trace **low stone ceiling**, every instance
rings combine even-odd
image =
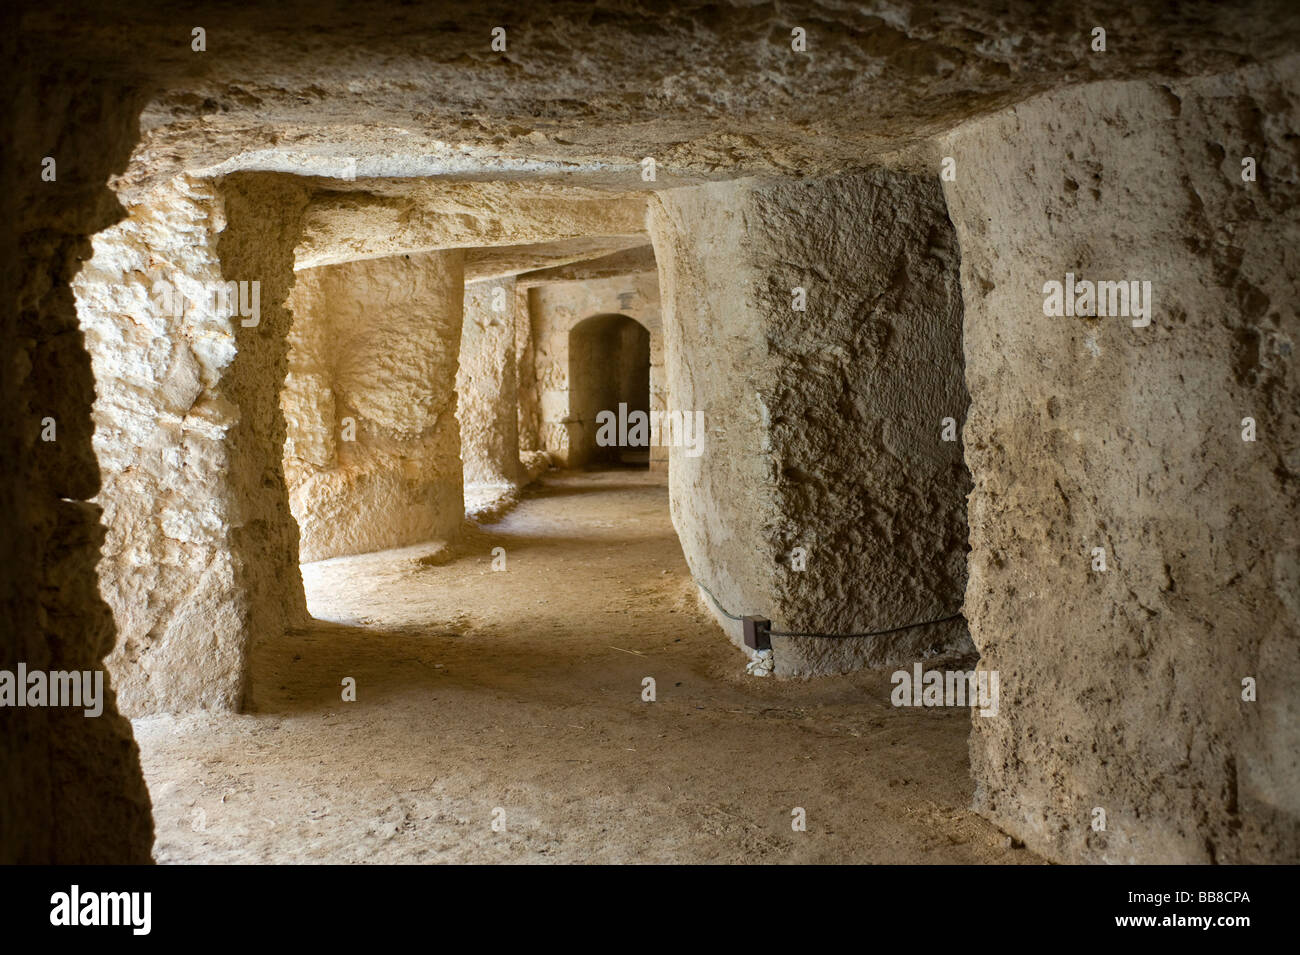
[[[524,273],[517,276],[517,284],[524,286],[540,285],[555,282],[586,282],[627,275],[656,272],[657,268],[653,245],[645,244],[608,255]]]
[[[919,142],[966,119],[1060,85],[1143,74],[1179,76],[1222,70],[1294,49],[1300,33],[1300,5],[1290,0],[1164,4],[1147,1],[1043,4],[1036,0],[937,2],[651,2],[411,4],[289,0],[262,11],[210,3],[191,13],[185,3],[72,2],[22,13],[17,43],[48,45],[99,81],[114,78],[142,88],[141,140],[130,168],[117,185],[124,200],[179,172],[261,169],[357,180],[338,189],[386,190],[390,199],[410,179],[551,177],[594,187],[644,189],[637,173],[642,156],[657,158],[657,185],[744,175],[811,174],[878,163],[908,163]],[[1092,53],[1088,36],[1095,25],[1107,29],[1107,53]],[[506,27],[507,51],[489,49],[494,26]],[[793,27],[807,30],[807,53],[790,49]],[[205,28],[207,52],[191,51],[191,28]]]
[[[642,244],[646,241],[646,192],[614,193],[545,180],[492,182],[416,179],[394,195],[383,182],[373,191],[337,191],[327,180],[309,180],[317,190],[307,212],[294,260],[300,269],[346,261],[450,248],[482,249],[502,246],[496,254],[480,253],[478,258],[497,275],[577,261]]]
[[[557,267],[609,259],[613,254],[643,245],[645,236],[603,237],[572,239],[557,242],[475,249],[467,252],[464,267],[465,282],[470,282],[498,278],[527,272],[552,271]]]

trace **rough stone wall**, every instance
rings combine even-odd
[[[304,196],[278,179],[244,175],[223,184],[181,177],[131,209],[128,218],[94,238],[95,254],[73,284],[96,375],[95,448],[103,474],[102,503],[107,534],[99,569],[101,591],[113,610],[119,637],[108,664],[119,687],[120,706],[130,715],[201,708],[238,709],[248,689],[250,641],[274,635],[306,615],[296,564],[297,534],[289,513],[279,466],[283,429],[276,401],[277,383],[283,379],[287,315],[281,304],[293,279],[292,250]],[[258,283],[258,314],[245,319],[222,310],[210,291],[228,281]]]
[[[515,346],[517,385],[517,427],[518,441],[521,454],[540,451],[540,397],[538,391],[533,339],[533,326],[531,304],[532,290],[524,284],[515,283]]]
[[[231,534],[231,547],[236,556],[236,585],[248,601],[243,669],[247,680],[251,649],[260,641],[278,638],[286,627],[300,625],[308,616],[299,565],[299,531],[291,512],[283,466],[286,426],[279,399],[288,371],[289,334],[293,317],[287,301],[295,282],[294,249],[300,235],[308,194],[293,176],[250,174],[228,177],[222,184],[227,225],[217,242],[223,279],[261,282],[260,318],[254,327],[237,327],[237,352],[229,370],[226,395],[239,406],[239,420],[230,435],[230,481],[236,506]]]
[[[652,426],[649,467],[651,471],[668,471],[672,449],[660,432],[660,420],[654,417],[655,412],[668,412],[674,410],[671,406],[665,363],[664,339],[660,321],[650,334],[649,351],[649,409],[652,415]]]
[[[516,485],[520,475],[518,428],[519,417],[516,368],[516,294],[514,278],[500,278],[468,285],[464,287],[464,311],[456,385],[464,481],[466,486],[478,485],[503,487]]]
[[[539,444],[561,467],[579,467],[584,463],[588,429],[575,413],[571,403],[570,333],[579,322],[598,315],[620,314],[639,322],[650,334],[650,384],[652,409],[667,405],[664,377],[662,324],[659,312],[659,291],[655,273],[641,273],[591,281],[569,281],[549,283],[531,288],[529,308],[533,343],[533,374],[540,413]]]
[[[537,250],[523,247],[538,242],[588,247],[585,254],[597,254],[597,249],[623,247],[644,242],[645,195],[637,192],[596,190],[572,184],[567,171],[560,182],[513,179],[494,181],[428,179],[390,180],[380,194],[332,190],[317,197],[310,207],[298,253],[300,269],[368,258],[386,258],[404,254],[459,248],[468,250],[466,270],[473,280],[492,277],[494,259],[497,276],[511,274],[511,259],[516,269],[544,267],[550,256],[537,257]],[[624,176],[619,186],[645,187],[639,176]],[[573,261],[573,255],[560,255],[557,261]]]
[[[1038,851],[1067,861],[1233,863],[1300,860],[1300,560],[1300,385],[1296,365],[1300,287],[1300,160],[1293,131],[1300,127],[1300,64],[1293,58],[1270,67],[1193,81],[1106,83],[1046,96],[955,132],[940,148],[956,160],[957,178],[945,187],[961,243],[966,312],[965,352],[972,404],[964,438],[975,486],[970,505],[972,557],[965,609],[985,668],[1001,672],[1001,716],[974,720],[971,748],[977,809]],[[1045,317],[1043,287],[1071,272],[1083,280],[1150,280],[1154,305],[1149,327],[1133,327],[1129,317]],[[1258,182],[1242,182],[1242,156],[1258,160]],[[1242,441],[1242,418],[1257,419],[1257,441]],[[1246,676],[1258,681],[1258,702],[1241,699]],[[1106,812],[1105,832],[1091,829],[1095,807]],[[1095,547],[1105,548],[1106,570],[1094,570]]]
[[[1293,289],[1294,61],[1284,71],[1116,95],[1108,85],[1040,101],[951,139],[966,172],[948,191],[969,257],[965,274],[976,403],[969,427],[978,546],[967,605],[986,658],[1043,685],[1013,728],[977,722],[976,760],[983,810],[1060,857],[1152,858],[1168,847],[1194,859],[1294,858],[1294,695],[1295,615]],[[352,5],[289,5],[226,12],[221,52],[195,58],[169,9],[76,1],[7,20],[0,36],[15,92],[5,116],[6,293],[14,298],[0,318],[9,371],[0,378],[0,594],[5,610],[0,666],[96,667],[112,645],[109,607],[97,597],[98,483],[91,439],[92,380],[68,287],[95,234],[121,217],[105,179],[123,168],[145,100],[145,137],[121,193],[143,197],[183,170],[241,164],[298,168],[304,157],[332,175],[345,160],[375,159],[363,176],[535,171],[636,178],[638,159],[661,146],[662,175],[813,172],[890,159],[945,127],[1037,91],[1120,73],[1191,76],[1295,48],[1295,4],[1210,2],[1167,10],[1158,4],[1105,4],[1098,8],[1122,54],[1090,56],[1076,17],[1057,18],[996,3],[823,11],[810,34],[821,69],[788,54],[787,10],[701,3],[671,15],[636,9],[600,13],[576,3],[520,15],[508,3],[479,6],[451,42],[429,45],[418,5],[388,17],[358,18]],[[102,719],[50,710],[0,713],[0,860],[138,862],[148,856],[148,804],[127,725],[110,702]],[[1053,268],[1136,264],[1174,274],[1171,310],[1129,360],[1112,327],[1046,332],[1037,344],[1013,324],[1038,294],[1010,283],[1040,270],[1030,256]],[[673,373],[699,393],[740,398],[730,433],[711,437],[756,457],[770,441],[763,414],[745,405],[769,376],[745,360],[766,357],[767,343],[744,346],[744,314],[734,359],[706,339],[727,321],[737,276],[701,274],[702,263],[734,268],[745,258],[698,248],[671,232],[708,201],[678,196],[660,216],[681,260],[662,268],[711,292],[712,301],[679,304],[714,319],[698,338],[708,349]],[[380,220],[346,196],[313,234],[330,255],[361,226],[366,254],[386,255],[451,223],[466,243],[504,241],[492,216],[473,216],[481,191],[447,217],[392,195]],[[276,477],[253,449],[275,441],[277,424],[261,392],[229,446],[243,481],[268,476],[246,510],[284,560],[289,540]],[[559,47],[597,24],[603,39],[579,62],[500,77],[500,59],[472,53],[502,16],[537,49]],[[1094,791],[1142,806],[1144,830],[1130,817],[1105,837],[1080,834],[1076,809]],[[1203,436],[1240,428],[1241,403],[1264,425],[1245,465]],[[1090,592],[1069,570],[1079,547],[1107,539],[1112,567]],[[1249,667],[1262,683],[1259,704],[1235,709],[1208,689]],[[1232,145],[1248,141],[1264,163],[1254,192],[1238,192]],[[1111,731],[1115,745],[1080,754],[1054,746],[1075,725]],[[724,507],[710,533],[742,544],[764,542]],[[1059,584],[1082,623],[1066,635],[1043,597]],[[1143,146],[1166,162],[1115,171],[1126,148]],[[728,222],[691,224],[693,233],[735,239],[745,231]],[[664,58],[680,64],[740,64],[735,68],[680,71],[661,84]],[[49,153],[61,162],[57,185],[31,175]],[[59,423],[58,442],[37,440],[44,411]],[[724,504],[725,474],[710,474],[704,490]],[[1043,447],[1071,456],[1040,473]],[[627,91],[645,77],[662,87],[653,97]],[[358,59],[375,65],[374,82],[357,83]],[[1095,233],[1080,220],[1108,204]],[[714,370],[733,372],[742,384],[706,378]],[[146,97],[134,70],[162,88]],[[544,204],[537,239],[553,236]],[[252,350],[247,358],[269,368],[275,356]],[[1039,140],[1019,152],[1026,122]],[[1129,698],[1145,679],[1154,699]],[[1112,758],[1129,742],[1142,757]],[[171,353],[147,364],[168,373]],[[1203,819],[1200,832],[1168,822]],[[1110,611],[1120,626],[1098,631]],[[1006,42],[1027,30],[1034,43]]]
[[[525,273],[549,272],[624,256],[645,245],[645,237],[639,234],[630,236],[608,236],[594,235],[548,241],[466,248],[465,271],[466,284],[473,284],[491,279],[512,277]],[[457,247],[460,243],[452,243],[447,247]],[[645,215],[642,207],[641,218]]]
[[[801,183],[709,186],[666,192],[651,217],[664,294],[669,383],[676,407],[704,410],[708,442],[700,458],[674,453],[670,469],[674,521],[693,572],[730,613],[769,616],[777,632],[853,634],[936,620],[958,612],[965,583],[965,495],[969,487],[959,443],[940,440],[945,416],[960,422],[965,412],[957,251],[937,182],[895,173],[880,172]],[[802,675],[908,660],[941,649],[969,646],[961,619],[876,638],[841,640],[773,637],[777,674]],[[718,621],[738,640],[739,625],[720,616]],[[805,290],[804,309],[796,308],[795,288]]]
[[[119,220],[123,211],[106,185],[109,175],[124,168],[133,143],[141,96],[137,89],[89,73],[48,44],[21,39],[7,19],[0,49],[10,72],[12,97],[5,111],[3,267],[5,306],[0,312],[0,341],[6,365],[0,383],[0,667],[13,673],[21,661],[31,670],[100,670],[113,644],[112,612],[99,595],[95,565],[104,533],[94,498],[101,486],[91,439],[94,384],[69,283],[91,251],[89,236]],[[150,804],[129,722],[118,712],[112,678],[105,677],[103,714],[89,719],[78,709],[43,707],[0,710],[0,863],[85,864],[149,862],[153,836]],[[57,161],[57,181],[41,180],[41,160],[48,155]],[[40,440],[45,417],[55,418],[57,441]]]
[[[747,251],[749,236],[746,210],[753,183],[738,182],[669,191],[650,205],[649,221],[662,299],[666,383],[675,409],[704,413],[705,445],[700,457],[672,454],[669,469],[671,516],[692,574],[734,615],[761,613],[771,605],[774,553],[765,524],[771,518],[773,469],[769,455],[767,410],[763,394],[773,374],[766,333],[770,318],[755,306],[752,295],[759,277]],[[734,643],[741,645],[740,625],[719,614],[711,600],[705,602]]]
[[[225,393],[221,383],[237,350],[234,322],[205,301],[204,291],[223,280],[215,246],[225,209],[211,181],[181,178],[131,209],[128,219],[94,237],[95,252],[73,284],[96,378],[95,447],[102,474],[101,501],[107,533],[99,568],[101,591],[113,611],[119,638],[108,663],[118,685],[121,707],[132,715],[183,708],[193,700],[234,707],[244,686],[239,674],[247,611],[234,583],[234,558],[229,541],[233,503],[225,480],[229,470],[227,436],[239,418],[239,409]],[[170,299],[155,296],[155,282],[180,299],[176,316]]]
[[[368,260],[301,271],[290,305],[295,315],[288,381],[281,400],[288,427],[284,464],[292,510],[301,531],[301,560],[310,561],[454,537],[465,517],[455,385],[463,305],[463,252],[456,250]]]
[[[782,184],[755,193],[749,230],[762,239],[752,244],[758,308],[771,319],[765,334],[777,376],[765,384],[777,519],[770,529],[777,556],[774,630],[844,634],[873,632],[951,617],[960,612],[966,584],[966,497],[971,487],[958,434],[968,406],[962,355],[962,309],[956,239],[937,180],[881,172],[808,184]],[[832,672],[905,660],[948,647],[970,645],[963,619],[861,640],[787,640],[774,645],[779,669]],[[793,287],[806,289],[806,310],[791,309]],[[795,548],[804,549],[805,570],[795,570]],[[943,440],[944,418],[951,419],[950,441]]]

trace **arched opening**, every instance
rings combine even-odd
[[[569,375],[570,419],[573,429],[574,448],[570,463],[572,467],[617,466],[648,468],[650,463],[650,332],[639,323],[621,313],[592,316],[577,323],[569,332]]]

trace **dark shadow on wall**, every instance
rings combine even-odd
[[[0,601],[6,624],[0,631],[0,671],[98,671],[115,641],[112,613],[99,594],[95,567],[104,537],[96,497],[101,477],[91,444],[94,383],[70,284],[91,251],[90,237],[124,214],[106,181],[124,168],[136,140],[141,91],[114,77],[92,76],[60,50],[20,37],[8,22],[1,49],[14,77],[9,145],[3,164],[7,208],[3,263],[7,307],[0,311],[0,337],[9,365],[0,379]],[[111,680],[103,680],[102,713],[91,719],[76,707],[41,706],[5,709],[0,716],[0,863],[87,864],[150,862],[154,834],[151,808],[131,727],[118,711]],[[58,180],[47,183],[29,172],[51,151],[60,159]],[[77,122],[68,122],[69,103],[76,103]]]
[[[617,314],[591,316],[574,326],[569,333],[569,365],[570,409],[572,418],[582,423],[582,441],[573,464],[578,467],[601,467],[622,466],[644,468],[649,467],[650,337],[648,330],[631,318]],[[644,417],[644,443],[637,443],[637,411]],[[614,428],[601,429],[603,411],[614,415]],[[606,443],[604,435],[616,437],[616,443]]]

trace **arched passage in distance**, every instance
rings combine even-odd
[[[570,421],[576,426],[572,467],[609,466],[649,467],[650,355],[650,332],[637,321],[621,314],[602,314],[589,317],[576,324],[569,332],[569,367]],[[617,422],[617,442],[597,440],[600,429],[599,414],[611,411]],[[637,443],[633,425],[638,411],[645,422],[642,441]]]

